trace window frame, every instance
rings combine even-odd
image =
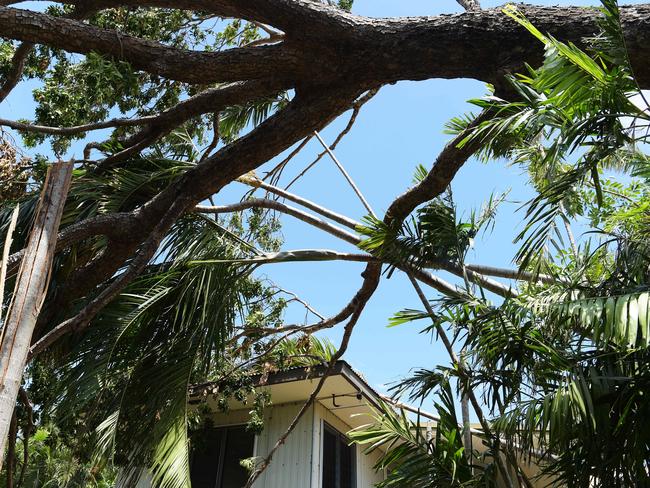
[[[225,459],[225,452],[227,445],[228,435],[228,431],[232,429],[242,428],[245,429],[248,423],[243,422],[241,423],[225,424],[212,426],[213,429],[224,431],[224,435],[221,437],[216,455],[217,468],[215,480],[213,488],[221,488]],[[258,441],[258,435],[253,433],[253,448],[251,457],[257,457]]]
[[[358,488],[357,449],[356,444],[349,445],[349,438],[330,423],[322,419],[321,424],[320,454],[319,485],[322,488],[324,480],[324,472],[325,468],[324,464],[325,452],[325,432],[328,431],[336,436],[336,453],[335,458],[336,462],[335,469],[340,472],[340,457],[338,454],[338,448],[341,443],[350,448],[351,452],[351,488]],[[341,481],[340,476],[335,477],[335,488],[340,488]]]

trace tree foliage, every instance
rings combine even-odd
[[[252,403],[251,429],[259,429],[266,398],[256,392],[250,378],[286,367],[329,363],[344,353],[351,331],[380,280],[382,263],[392,272],[404,272],[448,294],[425,311],[409,310],[396,314],[394,324],[424,318],[434,321],[426,330],[441,337],[446,330],[465,355],[449,367],[422,369],[400,386],[421,399],[436,391],[441,419],[431,440],[406,415],[387,409],[370,430],[353,434],[358,442],[393,447],[377,466],[392,470],[384,486],[444,484],[454,486],[492,482],[501,451],[509,456],[543,450],[549,473],[570,486],[625,486],[647,476],[648,438],[645,426],[648,328],[648,158],[643,152],[649,113],[637,83],[646,82],[643,7],[628,10],[628,28],[642,40],[629,54],[618,7],[609,0],[599,12],[569,9],[537,16],[552,30],[558,18],[572,43],[548,34],[516,8],[440,18],[395,20],[365,19],[348,14],[353,2],[260,0],[253,8],[239,2],[112,2],[59,2],[43,13],[0,7],[4,39],[0,43],[1,100],[18,80],[34,82],[35,120],[1,122],[19,132],[28,149],[47,143],[55,157],[64,156],[93,130],[110,129],[83,149],[66,207],[49,290],[34,340],[46,339],[63,323],[71,327],[31,363],[23,388],[33,403],[36,429],[28,429],[28,401],[18,403],[19,443],[33,458],[25,479],[42,475],[68,486],[110,483],[118,466],[123,480],[132,485],[146,467],[159,487],[188,487],[189,427],[202,424],[201,414],[188,406],[188,386],[216,379],[220,391],[210,393],[224,409],[231,398]],[[349,233],[309,218],[365,251],[350,258],[368,261],[360,290],[340,313],[312,324],[283,324],[286,294],[254,273],[266,256],[280,248],[278,219],[262,205],[224,217],[208,217],[197,207],[232,182],[312,134],[346,110],[353,109],[348,132],[360,108],[382,85],[400,80],[470,75],[496,85],[495,91],[474,103],[483,112],[451,121],[454,138],[429,171],[420,167],[413,187],[394,201],[382,219],[369,215],[361,225],[302,199],[300,205],[351,229]],[[524,206],[525,228],[521,234],[516,287],[492,282],[464,262],[477,234],[490,228],[503,197],[497,196],[467,218],[458,214],[449,183],[473,153],[488,159],[507,158],[526,171],[537,196]],[[25,159],[8,137],[0,150],[3,177],[0,233],[4,239],[15,203],[21,204],[14,251],[24,248],[48,163],[46,156]],[[479,392],[492,420],[482,432],[496,465],[479,470],[457,424],[450,383],[443,376],[457,379],[460,393]],[[313,340],[312,333],[346,321],[344,340],[339,348]],[[503,71],[542,59],[532,43],[540,41],[545,51],[544,63],[502,83]],[[571,221],[588,221],[593,230],[572,245],[573,236],[561,227]],[[460,285],[444,285],[424,268],[454,272]],[[601,34],[586,44],[581,37],[600,18]],[[509,43],[519,46],[504,61],[500,47]],[[460,45],[443,63],[438,49]],[[270,171],[276,182],[291,157]],[[462,36],[473,40],[470,51],[455,41]],[[40,28],[34,30],[14,19],[22,16]],[[611,177],[613,171],[630,175],[622,183]],[[14,272],[21,255],[15,253],[9,262]],[[256,191],[265,182],[254,177]]]

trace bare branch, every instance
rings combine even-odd
[[[240,177],[237,181],[248,185],[255,188],[261,188],[269,192],[291,201],[320,214],[336,222],[352,229],[356,229],[359,223],[348,217],[330,210],[309,200],[272,185],[266,183],[252,174]]]
[[[67,127],[58,127],[46,126],[5,119],[0,119],[0,126],[8,127],[12,129],[27,132],[63,136],[75,135],[81,133],[108,128],[134,126],[147,124],[156,119],[155,115],[141,118],[122,118],[99,122]]]
[[[343,138],[348,134],[354,125],[362,107],[379,92],[379,88],[370,90],[354,102],[351,115],[346,126],[338,135],[329,147],[330,151],[334,151]],[[328,152],[323,150],[320,154],[286,185],[285,190],[287,190],[297,181],[301,178],[323,158]],[[268,173],[273,175],[280,172],[291,158],[287,158]],[[303,148],[299,147],[296,152]]]
[[[322,320],[325,320],[325,317],[317,311],[307,302],[295,293],[275,285],[272,286],[280,293],[288,295],[292,297],[290,301],[295,301],[301,304],[306,310]]]
[[[537,274],[521,270],[513,269],[509,269],[477,264],[467,264],[464,266],[468,269],[484,275],[499,277],[516,280],[526,281],[534,283],[537,282],[541,282],[547,284],[553,284],[558,282],[558,280],[550,275],[542,274]]]
[[[459,265],[453,263],[441,261],[437,263],[427,263],[425,266],[437,269],[442,269],[462,278],[466,278],[473,283],[477,284],[486,289],[496,294],[505,298],[514,297],[518,296],[518,292],[513,287],[505,285],[497,281],[491,279],[471,269],[467,266]]]
[[[374,216],[374,213],[370,205],[366,199],[349,174],[340,162],[334,153],[331,149],[325,142],[317,131],[315,131],[314,134],[317,139],[335,164],[355,193],[367,211]]]
[[[215,260],[210,262],[258,264],[282,263],[291,262],[311,262],[334,261],[365,262],[379,262],[376,258],[368,254],[358,253],[344,253],[332,250],[324,249],[303,249],[297,250],[283,251],[261,255],[250,258],[233,259]]]
[[[345,241],[355,245],[360,242],[360,238],[357,236],[348,232],[313,215],[293,207],[286,205],[275,200],[265,199],[250,199],[238,203],[222,206],[196,206],[197,212],[216,214],[236,212],[253,208],[264,208],[276,210],[296,218],[302,221],[327,232]]]

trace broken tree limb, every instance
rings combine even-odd
[[[59,225],[71,180],[73,166],[72,162],[59,162],[50,167],[41,196],[34,224],[17,278],[13,298],[4,324],[0,348],[0,468],[1,468],[11,422],[36,321],[41,309],[47,289]]]

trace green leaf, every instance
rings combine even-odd
[[[637,300],[637,304],[639,312],[639,325],[641,341],[641,345],[647,348],[650,343],[650,334],[648,328],[650,326],[649,319],[649,312],[648,307],[650,306],[649,293],[645,292],[640,294]]]
[[[635,347],[637,343],[637,337],[639,321],[639,311],[637,297],[631,296],[628,303],[628,313],[627,336],[627,344],[631,347]]]
[[[620,344],[626,343],[627,339],[628,315],[628,306],[629,296],[620,296],[616,301],[615,315],[613,337],[616,342]]]

